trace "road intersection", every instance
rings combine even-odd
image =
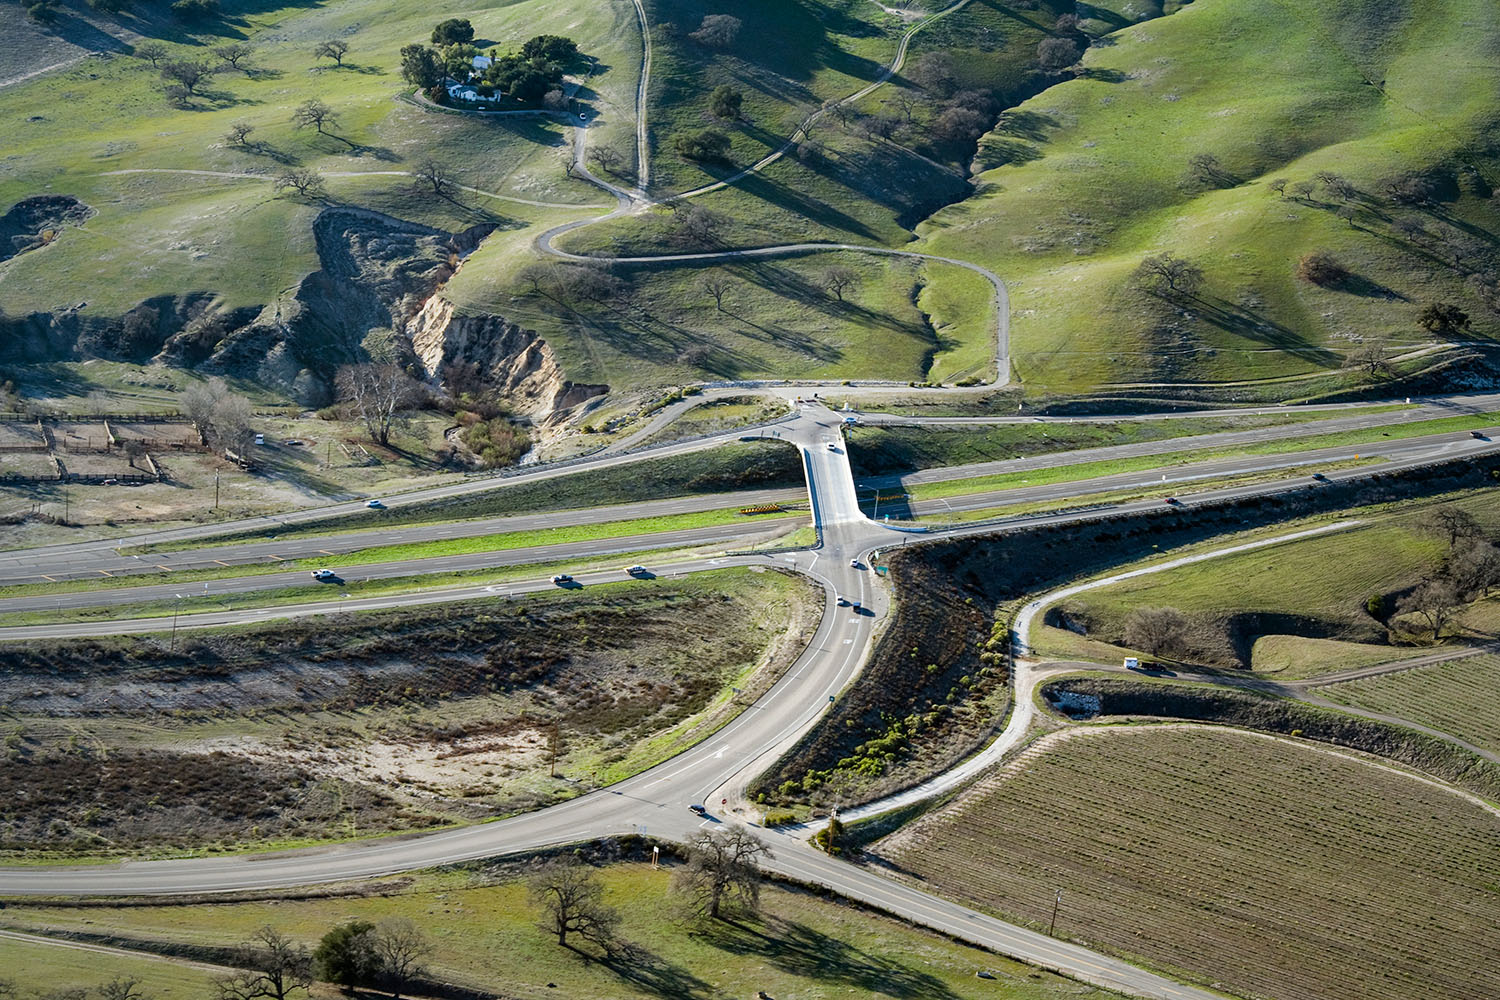
[[[821,538],[816,548],[785,553],[689,558],[651,567],[660,575],[738,566],[773,566],[804,574],[825,589],[825,615],[808,647],[777,684],[706,742],[643,773],[556,806],[497,822],[413,837],[392,838],[268,855],[134,862],[109,866],[0,869],[0,893],[20,895],[116,895],[194,893],[280,887],[369,877],[602,837],[636,834],[683,841],[700,829],[751,818],[720,809],[720,802],[739,802],[739,790],[805,735],[844,688],[855,682],[891,599],[871,573],[870,551],[909,540],[913,536],[864,516],[841,432],[843,414],[810,403],[779,425],[780,436],[799,449],[805,466],[808,501]],[[1109,988],[1173,1000],[1205,1000],[1213,994],[1166,980],[1117,960],[999,921],[809,849],[803,829],[763,830],[777,852],[766,867],[788,877],[811,882],[940,930]],[[299,615],[423,604],[550,588],[550,579],[471,587],[181,617],[180,627],[238,625]],[[1384,470],[1500,451],[1493,442],[1452,433],[1388,442]],[[164,619],[149,619],[29,626],[0,630],[0,640],[161,631]],[[1129,504],[1020,519],[999,528],[1073,521],[1161,507],[1159,498]],[[1285,482],[1211,490],[1196,498],[1205,502],[1290,488]],[[899,802],[950,788],[965,772],[921,792],[907,793]],[[995,524],[958,527],[946,535],[996,532]],[[92,543],[88,558],[117,558],[109,545]],[[621,539],[585,543],[580,551],[595,555]],[[612,571],[578,576],[583,585],[620,576]],[[686,809],[699,801],[711,805],[706,819]],[[1333,473],[1329,478],[1366,476],[1366,468]],[[517,559],[536,561],[535,550],[520,550]],[[0,601],[0,611],[15,610],[14,598]],[[115,592],[85,594],[94,604]],[[985,761],[1004,752],[1002,745],[981,755]],[[858,602],[858,609],[843,606],[839,596]],[[494,564],[498,554],[480,554]]]

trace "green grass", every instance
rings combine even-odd
[[[1311,436],[1229,448],[1195,450],[1162,455],[1100,461],[931,483],[914,483],[907,487],[913,499],[931,499],[1010,488],[1020,485],[1040,485],[1245,456],[1282,454],[1374,442],[1387,439],[1396,440],[1487,426],[1495,422],[1498,414],[1489,413],[1468,417],[1443,418],[1397,426],[1386,430],[1369,429]]]
[[[1301,423],[1329,418],[1321,413],[1256,414],[1247,413],[1242,416],[1146,420],[1125,419],[1043,425],[1023,423],[972,428],[858,426],[846,432],[854,474],[866,476],[1010,459],[1029,455],[1117,445],[1204,434]]]
[[[621,504],[699,494],[803,486],[804,478],[799,454],[783,442],[753,441],[735,443],[681,455],[646,459],[608,468],[583,471],[538,481],[511,484],[477,494],[396,506],[381,514],[383,525],[392,526]],[[366,511],[358,515],[325,518],[274,531],[276,538],[319,536],[346,530],[368,530]],[[234,540],[261,540],[271,537],[270,532],[232,533],[187,543],[186,548]]]
[[[1496,700],[1500,687],[1500,656],[1480,655],[1387,675],[1355,680],[1318,688],[1316,693],[1338,703],[1409,719],[1457,736],[1491,752],[1500,752],[1500,703]]]
[[[501,584],[550,576],[558,572],[574,572],[626,566],[635,563],[662,563],[700,555],[703,550],[677,549],[647,549],[590,559],[531,563],[501,568],[451,572],[361,581],[347,581],[335,591],[324,585],[311,584],[252,591],[240,594],[209,594],[186,600],[179,606],[172,599],[73,609],[61,609],[0,615],[0,625],[48,624],[69,621],[90,621],[142,617],[170,617],[176,609],[183,614],[305,604],[311,595],[327,600],[335,594],[363,598],[403,593],[460,589],[478,585]],[[775,545],[811,545],[805,534],[813,529],[798,529],[770,544]],[[721,545],[707,551],[723,551]]]
[[[1057,738],[1025,755],[1024,766],[1008,769],[876,848],[927,888],[1040,929],[1048,927],[1058,887],[1064,890],[1056,926],[1057,935],[1146,963],[1232,995],[1314,1000],[1463,998],[1500,988],[1495,969],[1471,961],[1500,913],[1500,863],[1492,849],[1500,819],[1473,802],[1407,774],[1371,766],[1365,759],[1231,730],[1114,727]],[[1450,885],[1452,896],[1430,891],[1435,884]]]
[[[1500,14],[1487,0],[1361,0],[1293,6],[1279,0],[1194,3],[1165,18],[1119,31],[1085,57],[1086,75],[1035,96],[981,146],[980,159],[1012,159],[979,175],[980,194],[938,213],[920,227],[923,248],[981,263],[1006,277],[1012,291],[1015,375],[1034,389],[1073,393],[1130,382],[1220,382],[1335,371],[1352,335],[1410,343],[1428,339],[1414,319],[1423,301],[1454,301],[1468,309],[1482,338],[1496,332],[1496,317],[1477,302],[1449,257],[1395,235],[1390,221],[1413,215],[1433,229],[1444,216],[1475,229],[1481,258],[1498,225],[1493,203],[1470,193],[1430,211],[1395,209],[1375,196],[1379,180],[1406,170],[1469,164],[1493,174],[1493,153],[1481,153],[1500,73],[1489,53],[1500,26]],[[1130,272],[1145,255],[1166,250],[1196,261],[1208,277],[1201,297],[1175,312],[1150,305],[1126,289]],[[1310,180],[1323,169],[1342,173],[1361,191],[1354,227],[1334,215],[1338,199],[1322,194],[1306,202],[1279,199],[1265,187],[1270,179]],[[1344,290],[1323,290],[1293,277],[1295,260],[1314,249],[1329,249],[1360,278]],[[1195,190],[1182,185],[1190,156],[1211,153],[1239,183],[1225,190]],[[1297,395],[1298,383],[1287,383],[1270,394]]]
[[[1363,522],[1354,528],[1209,560],[1087,591],[1066,601],[1067,613],[1088,624],[1090,638],[1114,642],[1122,633],[1126,616],[1135,608],[1173,607],[1198,620],[1217,637],[1235,615],[1265,615],[1264,625],[1249,624],[1250,638],[1260,640],[1247,665],[1278,679],[1291,680],[1414,655],[1412,651],[1386,645],[1380,655],[1386,627],[1366,612],[1366,599],[1379,594],[1389,602],[1436,569],[1447,549],[1446,541],[1422,529],[1419,520],[1436,501],[1382,510],[1363,508],[1344,512],[1339,519],[1355,518]],[[1440,498],[1472,513],[1488,531],[1500,525],[1485,493]],[[1038,628],[1034,637],[1040,650],[1066,656],[1076,652],[1066,634],[1052,627]],[[1354,640],[1324,645],[1282,638],[1283,634]],[[1276,638],[1276,644],[1261,651],[1266,634]]]
[[[56,946],[0,938],[0,967],[6,970],[5,979],[13,984],[22,996],[59,994],[74,989],[94,990],[114,979],[135,979],[149,988],[150,996],[166,1000],[198,1000],[213,993],[215,973],[183,962],[160,957],[104,954],[70,946],[61,942]]]
[[[1279,681],[1299,680],[1323,674],[1379,665],[1410,658],[1421,653],[1414,649],[1291,635],[1266,635],[1255,641],[1252,652],[1251,667],[1255,672]]]
[[[870,997],[1029,1000],[1102,1000],[1113,995],[816,894],[769,885],[763,892],[764,918],[737,925],[699,926],[682,923],[667,885],[672,872],[633,862],[599,869],[607,902],[621,910],[623,937],[636,944],[636,953],[626,960],[584,961],[539,930],[523,884],[514,874],[469,872],[419,874],[410,886],[366,898],[311,899],[201,905],[83,908],[7,907],[5,921],[13,926],[111,930],[140,939],[220,947],[238,944],[267,922],[311,946],[332,925],[354,917],[374,920],[401,917],[415,921],[436,946],[429,962],[435,976],[475,988],[516,997],[727,998],[762,990],[775,997],[866,998]],[[977,970],[988,970],[996,979],[976,979]]]
[[[409,169],[428,154],[448,162],[470,187],[529,200],[596,205],[604,203],[596,189],[563,175],[566,141],[557,125],[532,119],[496,121],[429,113],[394,99],[405,87],[398,74],[400,46],[426,38],[435,22],[454,12],[470,17],[481,37],[505,48],[543,30],[569,34],[610,70],[592,81],[596,106],[628,108],[638,65],[638,42],[629,5],[589,5],[571,10],[534,0],[474,8],[396,0],[353,0],[329,6],[260,9],[226,0],[226,11],[248,10],[223,32],[171,37],[174,57],[202,57],[228,37],[244,37],[255,49],[256,75],[222,73],[192,110],[171,107],[148,63],[124,55],[86,60],[75,68],[37,78],[0,92],[0,116],[22,124],[6,144],[10,167],[0,182],[0,206],[45,189],[76,195],[99,213],[43,251],[23,255],[8,265],[0,305],[10,314],[61,308],[86,298],[91,315],[115,314],[152,295],[202,289],[221,295],[226,306],[269,303],[316,265],[310,222],[318,207],[275,196],[264,178],[289,162],[324,171],[334,199],[457,230],[489,218],[507,227],[566,219],[570,214],[461,192],[454,203],[406,194],[408,179],[376,174]],[[336,138],[296,131],[289,120],[293,107],[310,98],[322,99],[339,113]],[[328,37],[343,37],[351,46],[344,70],[314,64],[311,47]],[[262,153],[227,148],[221,138],[231,121],[253,123]],[[117,171],[166,169],[260,174],[263,179]],[[606,113],[605,127],[628,126],[620,112]],[[60,283],[87,291],[60,298]]]
[[[0,597],[17,597],[38,594],[58,594],[115,589],[165,583],[185,583],[270,574],[297,569],[315,569],[331,564],[346,567],[553,545],[693,529],[741,522],[749,534],[762,522],[775,526],[775,522],[798,515],[761,515],[752,520],[741,515],[736,508],[594,524],[577,525],[372,547],[332,555],[205,569],[121,575],[44,584],[21,584],[0,588]]]

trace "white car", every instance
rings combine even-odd
[[[385,509],[383,502],[378,499],[373,499],[367,502],[366,507],[370,509],[379,510]]]
[[[838,450],[835,443],[830,441],[825,444],[828,451],[834,452]]]
[[[336,573],[329,569],[319,569],[311,572],[311,576],[315,579],[320,581],[336,579]]]
[[[641,565],[632,565],[626,569],[627,574],[634,577],[644,575],[648,572],[645,567]]]
[[[850,563],[850,567],[853,568],[858,569],[862,568],[860,562],[856,559],[851,559]]]

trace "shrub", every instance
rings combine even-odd
[[[713,128],[678,134],[673,141],[674,150],[683,158],[702,162],[726,162],[731,144],[729,136]]]
[[[431,36],[431,42],[436,45],[445,45],[460,44],[472,42],[475,36],[475,32],[470,21],[466,19],[450,18],[439,23],[433,30]]]
[[[1326,251],[1315,251],[1302,256],[1297,267],[1297,276],[1301,279],[1322,287],[1334,287],[1348,279],[1350,273],[1339,261]]]

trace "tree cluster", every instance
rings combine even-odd
[[[1396,602],[1395,609],[1398,615],[1410,615],[1421,621],[1434,640],[1440,639],[1454,617],[1466,603],[1488,595],[1500,582],[1500,548],[1487,538],[1477,520],[1466,511],[1451,503],[1432,508],[1418,522],[1420,527],[1444,540],[1448,546],[1448,551],[1437,571],[1428,576]]]
[[[699,162],[720,163],[727,162],[730,149],[730,137],[722,131],[711,127],[677,134],[673,139],[673,149],[682,158]]]
[[[718,50],[726,50],[732,48],[736,42],[743,25],[740,19],[731,15],[716,14],[705,16],[697,29],[689,34],[689,38],[703,46]]]
[[[311,957],[322,979],[351,990],[363,987],[383,988],[398,1000],[425,971],[423,963],[432,948],[413,921],[393,918],[376,924],[359,919],[336,927],[323,936]]]
[[[566,62],[548,58],[540,53],[526,56],[524,46],[523,53],[498,57],[485,73],[484,79],[489,84],[520,101],[528,103],[540,102],[547,94],[561,84],[566,67]]]
[[[221,450],[229,450],[241,455],[247,452],[254,439],[252,406],[246,398],[230,391],[223,379],[214,378],[204,383],[196,383],[185,390],[180,400],[180,410],[194,425],[203,441]]]

